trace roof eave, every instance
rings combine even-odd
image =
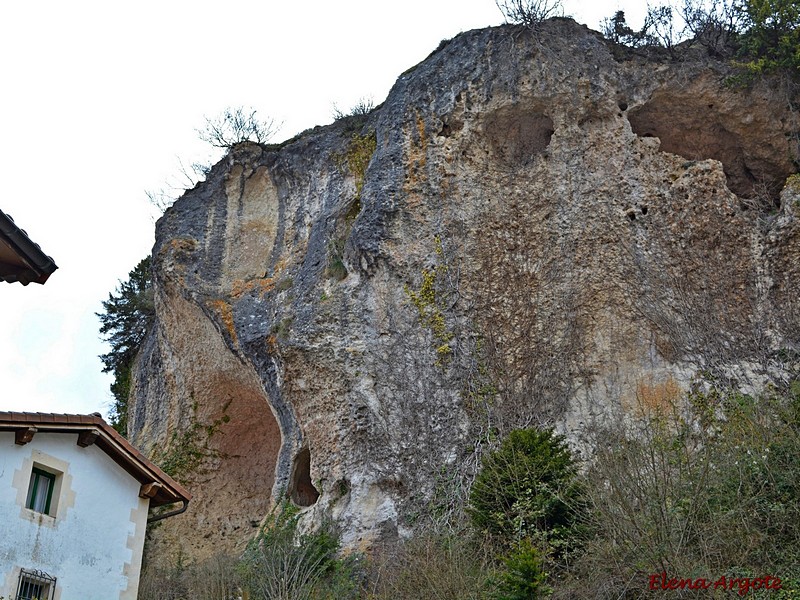
[[[154,495],[150,496],[150,507],[156,507],[191,500],[191,494],[171,477],[143,455],[100,417],[89,415],[58,415],[43,413],[0,413],[0,431],[11,431],[28,427],[34,427],[37,433],[77,433],[88,432],[97,434],[94,443],[143,486],[155,482],[159,484]],[[68,418],[80,422],[68,422]]]
[[[0,210],[0,241],[4,242],[20,259],[26,267],[12,269],[6,273],[0,273],[0,279],[9,283],[19,282],[23,285],[33,282],[35,283],[44,284],[52,273],[58,268],[53,259],[44,253],[39,246],[30,239],[25,231],[19,228],[10,217]]]

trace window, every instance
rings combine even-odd
[[[55,486],[56,476],[37,467],[33,467],[26,502],[26,508],[45,514],[51,514],[53,490]]]
[[[53,600],[55,589],[56,579],[41,571],[21,569],[15,600]]]

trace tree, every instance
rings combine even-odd
[[[654,40],[656,44],[664,47],[669,51],[671,58],[676,58],[675,50],[675,46],[681,39],[683,32],[676,31],[673,16],[672,6],[666,5],[661,5],[659,6],[648,6],[648,9],[643,30],[648,30],[652,31],[650,38]]]
[[[742,36],[742,51],[744,56],[750,60],[745,65],[752,73],[782,71],[797,77],[800,73],[800,0],[745,0],[740,7],[744,18],[746,30]]]
[[[506,19],[510,23],[521,24],[532,30],[536,28],[540,23],[549,18],[555,16],[562,11],[562,7],[561,0],[495,0],[498,7]]]
[[[213,119],[206,117],[206,128],[197,130],[200,139],[218,148],[228,148],[245,141],[250,141],[261,144],[266,143],[276,132],[280,128],[272,118],[264,120],[256,118],[256,109],[240,107],[233,108],[228,107],[222,113]]]
[[[112,426],[124,435],[127,429],[127,406],[130,389],[131,370],[136,356],[147,333],[151,328],[155,314],[153,293],[151,260],[149,256],[144,259],[129,273],[128,280],[119,284],[114,293],[109,293],[109,299],[102,302],[104,312],[96,313],[101,322],[100,333],[111,346],[111,352],[100,356],[104,365],[103,372],[113,372],[114,380],[110,387],[114,400],[111,409],[110,417]]]
[[[639,31],[634,31],[627,23],[624,11],[617,11],[613,17],[604,20],[602,24],[603,32],[604,37],[614,43],[634,48],[644,45],[648,41],[646,27]]]
[[[705,47],[712,55],[720,57],[729,57],[735,49],[736,41],[744,26],[740,0],[713,0],[709,3],[698,0],[684,0],[679,12],[685,24],[686,30],[693,40]]]
[[[527,538],[545,541],[556,546],[569,540],[576,532],[576,509],[579,504],[580,491],[577,482],[577,466],[564,439],[550,430],[522,429],[512,431],[497,450],[485,457],[470,494],[470,515],[475,526],[480,529],[499,536],[506,542],[516,542]]]
[[[217,149],[226,150],[239,143],[249,141],[261,144],[265,143],[280,129],[273,119],[258,119],[256,109],[241,107],[228,108],[214,118],[206,117],[205,127],[196,129],[199,138]],[[144,191],[150,202],[163,214],[184,193],[206,179],[214,163],[221,158],[219,150],[215,150],[212,154],[199,161],[185,162],[178,157],[178,168],[179,176],[169,178],[160,189]]]
[[[631,29],[625,21],[624,13],[620,11],[603,23],[603,35],[613,42],[631,47],[662,46],[667,48],[673,58],[678,58],[677,44],[689,38],[689,43],[700,43],[713,55],[720,57],[732,57],[738,49],[739,66],[746,69],[745,77],[736,79],[745,81],[755,74],[780,72],[796,79],[800,74],[800,0],[683,0],[682,8],[675,12],[669,4],[649,8],[643,27],[639,32]],[[684,22],[683,30],[675,27],[674,12],[678,13]]]
[[[614,16],[603,21],[603,35],[612,42],[632,48],[663,47],[668,50],[672,58],[676,58],[675,45],[684,37],[685,31],[677,31],[675,27],[672,7],[668,5],[660,5],[658,6],[649,6],[641,30],[635,31],[628,25],[623,11],[617,11]]]

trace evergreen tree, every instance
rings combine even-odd
[[[96,313],[101,322],[100,332],[111,347],[111,351],[100,356],[104,366],[103,372],[113,372],[114,380],[110,387],[114,400],[110,416],[112,426],[125,436],[127,429],[127,406],[130,389],[131,370],[136,356],[143,341],[152,324],[154,316],[154,304],[152,282],[151,260],[149,256],[140,262],[129,274],[128,280],[120,283],[115,293],[109,293],[109,299],[102,302],[104,312]]]
[[[744,56],[751,60],[746,65],[750,71],[757,73],[782,70],[796,77],[800,74],[800,0],[747,0],[742,7],[746,20],[747,28],[744,34],[742,47]]]

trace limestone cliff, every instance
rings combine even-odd
[[[370,114],[314,129],[279,147],[240,144],[158,221],[154,251],[156,323],[136,364],[129,422],[133,441],[170,466],[195,496],[187,514],[164,522],[155,537],[194,558],[243,546],[281,491],[307,510],[307,523],[331,516],[342,528],[346,546],[357,548],[383,536],[407,535],[440,484],[470,477],[488,430],[502,432],[533,423],[554,424],[577,442],[591,420],[617,416],[660,390],[685,389],[700,375],[752,386],[783,377],[787,352],[800,342],[800,192],[784,182],[796,170],[798,120],[784,91],[765,81],[745,89],[726,86],[730,68],[699,53],[680,61],[613,54],[599,35],[567,19],[554,19],[535,34],[509,26],[462,33],[399,78],[385,102]]]

